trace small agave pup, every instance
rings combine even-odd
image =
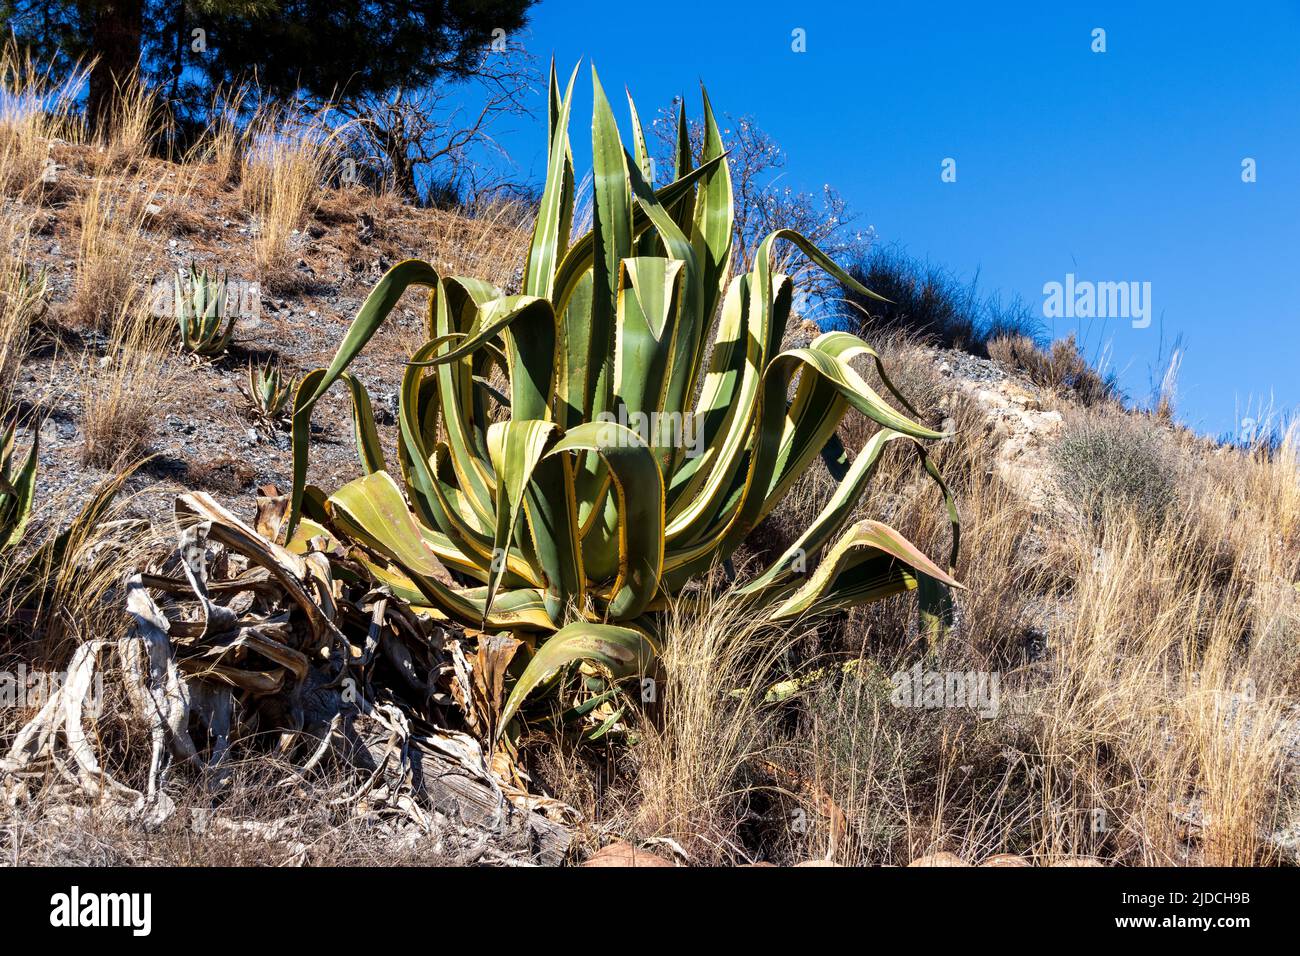
[[[251,405],[252,413],[265,422],[273,422],[280,418],[286,407],[292,392],[292,383],[283,381],[279,366],[269,362],[264,365],[249,364],[246,393]]]
[[[233,335],[235,318],[234,311],[227,308],[227,280],[223,277],[217,278],[191,264],[188,275],[178,269],[174,282],[175,315],[179,328],[183,347],[187,352],[206,357],[218,356],[225,351]]]
[[[681,110],[674,182],[656,190],[647,183],[650,162],[637,113],[630,100],[634,155],[626,151],[608,101],[593,70],[594,230],[571,240],[575,179],[567,132],[574,79],[562,93],[551,69],[548,172],[519,295],[506,295],[478,279],[440,275],[424,261],[407,260],[392,268],[369,295],[329,366],[305,375],[295,397],[293,490],[287,532],[297,549],[327,533],[353,546],[348,553],[376,581],[413,604],[471,627],[531,632],[532,657],[515,682],[497,726],[504,727],[529,694],[575,660],[594,663],[617,679],[645,672],[654,659],[657,615],[695,577],[730,555],[820,453],[838,461],[837,423],[851,406],[881,426],[845,468],[835,495],[792,547],[740,591],[761,620],[782,622],[879,600],[918,586],[931,624],[945,608],[957,543],[956,507],[922,444],[945,436],[919,424],[867,343],[842,331],[823,334],[805,348],[778,351],[794,297],[791,279],[773,270],[775,244],[788,241],[845,285],[872,296],[802,235],[779,229],[759,245],[751,272],[731,277],[734,204],[721,135],[705,95],[703,154],[695,161]],[[954,528],[949,568],[939,567],[893,529],[873,520],[849,522],[885,447],[895,440],[912,446],[943,495]],[[366,390],[347,369],[408,287],[428,288],[428,341],[410,359],[399,394],[399,471],[391,472],[377,438]],[[339,378],[349,387],[363,476],[329,495],[305,484],[312,408]],[[698,423],[691,450],[621,424],[637,416]],[[886,388],[908,414],[895,410],[850,364],[859,356],[873,359]],[[508,376],[508,421],[493,420],[494,392],[485,384],[494,366]],[[470,584],[452,586],[444,568]]]

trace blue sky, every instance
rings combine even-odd
[[[681,92],[695,105],[697,80],[704,80],[718,111],[752,114],[789,154],[786,185],[815,190],[831,182],[881,238],[968,278],[978,270],[981,288],[1041,304],[1044,283],[1077,280],[1150,282],[1154,321],[1135,329],[1128,318],[1043,320],[1056,337],[1078,326],[1090,357],[1106,349],[1129,395],[1145,400],[1162,351],[1180,334],[1186,348],[1179,389],[1179,418],[1200,432],[1233,432],[1249,403],[1272,402],[1281,411],[1300,404],[1300,2],[1200,5],[1165,3],[791,3],[756,0],[632,3],[542,0],[523,43],[544,62],[553,54],[565,72],[580,58],[594,60],[611,95],[626,84],[645,116]],[[539,177],[544,163],[544,104],[539,90],[536,123],[516,122],[499,137],[524,176]],[[583,74],[571,135],[581,171],[589,153],[590,79]],[[956,160],[957,182],[940,181],[943,159]],[[1242,160],[1255,159],[1257,182],[1242,183]],[[806,53],[792,52],[791,32],[806,32]],[[1094,28],[1105,29],[1106,52],[1092,52]]]

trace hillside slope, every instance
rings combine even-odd
[[[1084,856],[1125,863],[1250,863],[1295,860],[1300,759],[1300,442],[1294,429],[1279,448],[1225,448],[1111,401],[1085,406],[1068,391],[1043,388],[997,362],[887,336],[875,343],[896,382],[930,423],[954,434],[935,455],[962,508],[961,592],[947,642],[927,650],[907,595],[789,636],[790,652],[779,657],[811,689],[779,720],[726,710],[714,694],[696,695],[702,714],[670,714],[662,727],[647,727],[628,761],[593,770],[592,758],[546,742],[528,760],[532,786],[576,810],[582,850],[615,836],[676,843],[691,861],[737,861],[743,852],[784,861],[827,854],[844,862],[897,862],[944,850],[971,860],[1010,851],[1041,861]],[[50,187],[6,200],[11,275],[47,276],[42,305],[28,326],[4,333],[24,339],[13,394],[23,448],[40,431],[36,538],[65,522],[99,484],[135,464],[118,517],[148,519],[157,543],[174,544],[170,511],[176,494],[199,488],[248,518],[260,485],[288,486],[292,459],[286,426],[250,418],[240,390],[250,363],[274,362],[294,377],[326,363],[375,280],[401,258],[426,258],[445,274],[478,276],[506,289],[516,282],[528,239],[526,214],[510,205],[464,214],[418,209],[356,189],[313,193],[273,269],[258,250],[268,220],[251,209],[245,189],[214,163],[178,164],[142,157],[111,161],[91,147],[56,144]],[[192,262],[260,286],[254,309],[239,317],[229,353],[209,361],[180,354],[170,322],[142,314],[149,289]],[[374,398],[378,432],[391,453],[402,362],[424,338],[423,301],[410,293],[353,367]],[[930,487],[889,454],[862,514],[887,520],[930,554],[947,553],[947,529]],[[922,665],[933,672],[996,675],[1002,702],[985,715],[964,706],[898,708],[883,691],[891,676]],[[342,399],[316,414],[310,480],[333,488],[358,474],[350,417]],[[820,463],[750,539],[752,553],[790,543],[828,498],[828,477]],[[799,781],[820,811],[796,834],[781,825],[771,766]],[[680,658],[679,680],[725,687],[735,660]],[[845,661],[844,680],[825,693],[823,660]],[[856,420],[841,436],[853,452],[870,431]],[[678,625],[683,642],[709,630],[707,620]],[[74,621],[77,640],[101,636]],[[701,726],[718,732],[701,744]]]

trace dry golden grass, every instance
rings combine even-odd
[[[432,209],[434,226],[427,235],[425,257],[441,272],[448,275],[477,277],[503,290],[517,289],[521,281],[521,272],[531,238],[532,210],[516,201],[501,200],[483,203],[480,207],[468,209],[465,214]]]
[[[78,208],[80,228],[76,277],[66,312],[75,325],[104,329],[124,311],[135,308],[143,299],[150,277],[140,265],[159,240],[146,230],[147,210],[157,196],[158,184],[135,178],[121,180],[101,176],[93,181],[82,197]]]
[[[163,530],[131,517],[135,498],[122,490],[134,471],[127,467],[102,479],[84,501],[73,491],[63,491],[40,504],[21,547],[6,554],[0,567],[0,632],[9,651],[21,651],[28,660],[48,669],[64,666],[74,646],[105,635],[123,632],[128,622],[120,589],[127,573],[143,564],[147,555],[156,552]],[[97,500],[107,501],[96,523],[85,519]]]
[[[84,442],[81,456],[84,464],[104,469],[118,470],[136,463],[147,454],[161,395],[166,394],[177,373],[168,359],[173,350],[171,329],[137,308],[121,308],[108,328],[109,342],[102,357],[85,356],[77,382],[82,405]]]
[[[1024,335],[1014,335],[992,339],[987,346],[989,356],[1010,370],[1025,372],[1034,384],[1063,393],[1067,392],[1086,407],[1116,399],[1115,387],[1094,369],[1080,351],[1073,333],[1066,338],[1054,341],[1046,351],[1041,350],[1032,339]]]
[[[32,326],[44,313],[47,307],[47,284],[44,272],[32,270],[27,264],[30,260],[28,253],[30,234],[25,222],[16,222],[14,217],[6,216],[0,223],[0,412],[7,411],[12,403],[14,388],[32,337]]]
[[[74,69],[70,78],[62,82],[54,80],[49,69],[33,61],[28,54],[19,51],[11,39],[0,51],[0,191],[5,197],[28,201],[36,199],[57,181],[56,165],[51,151],[55,141],[78,143],[85,139],[84,121],[76,112],[76,96],[85,79],[85,71]]]
[[[296,287],[293,259],[292,241],[320,200],[323,187],[335,170],[339,147],[338,132],[327,125],[327,117],[270,109],[255,116],[246,134],[247,147],[242,159],[241,178],[241,198],[256,221],[257,230],[253,245],[253,256],[264,285],[273,291],[293,291]]]
[[[103,124],[98,143],[99,147],[100,173],[137,171],[160,143],[167,141],[170,117],[156,91],[145,83],[134,72],[117,84],[116,94],[113,98],[112,115],[107,124]]]
[[[795,659],[802,672],[821,676],[779,708],[742,709],[719,688],[745,686],[756,649],[753,624],[715,623],[707,604],[693,617],[680,607],[672,629],[697,656],[681,656],[695,684],[664,693],[664,730],[647,736],[638,777],[639,813],[614,817],[655,823],[644,830],[615,822],[618,831],[671,836],[684,846],[710,847],[719,859],[743,860],[757,840],[776,861],[828,857],[845,864],[904,863],[924,853],[947,849],[972,862],[1006,851],[1048,864],[1085,856],[1109,862],[1152,865],[1256,865],[1278,862],[1278,849],[1267,841],[1295,797],[1296,767],[1285,751],[1283,719],[1300,683],[1300,428],[1292,427],[1275,451],[1221,449],[1179,431],[1161,444],[1180,489],[1167,520],[1157,524],[1113,498],[1095,515],[1033,507],[1000,480],[989,466],[995,449],[980,408],[928,381],[927,365],[893,353],[886,358],[929,421],[944,418],[957,435],[936,456],[962,503],[964,549],[957,576],[971,588],[960,596],[956,627],[940,649],[929,653],[916,625],[914,596],[895,598],[823,628]],[[908,455],[887,455],[862,513],[892,523],[933,555],[946,555],[949,529],[932,487],[915,478]],[[999,712],[988,720],[965,708],[901,708],[892,702],[890,675],[920,660],[929,671],[997,674],[1002,692]],[[830,492],[830,476],[813,472],[780,509],[777,536],[784,538],[812,517]],[[744,768],[755,757],[794,771],[781,795]],[[787,635],[766,638],[758,647],[777,646]],[[748,818],[744,842],[736,820]]]
[[[642,739],[635,750],[639,764],[636,780],[641,799],[629,820],[629,828],[641,838],[670,838],[681,844],[693,862],[706,864],[735,859],[745,853],[737,832],[751,794],[746,781],[755,762],[764,760],[772,709],[763,702],[767,688],[785,675],[781,660],[800,636],[798,630],[765,627],[723,587],[717,571],[678,599],[666,614],[661,634],[662,672],[655,688],[662,718],[640,727]]]
[[[1111,852],[1128,862],[1168,865],[1188,861],[1214,865],[1248,865],[1267,861],[1261,839],[1273,826],[1281,771],[1280,698],[1260,693],[1250,677],[1256,648],[1242,645],[1256,610],[1243,580],[1217,585],[1212,557],[1202,548],[1195,510],[1155,533],[1140,517],[1115,510],[1107,515],[1098,553],[1073,549],[1071,612],[1051,635],[1053,680],[1029,695],[1042,722],[1038,736],[1045,806],[1038,818],[1043,824],[1103,809],[1113,833]],[[1045,825],[1038,839],[1040,852],[1050,855],[1072,850],[1067,837]],[[1197,840],[1187,840],[1189,826],[1201,831]]]
[[[211,118],[204,132],[185,158],[185,166],[203,165],[208,168],[210,182],[218,188],[224,188],[237,182],[241,173],[246,143],[245,125],[240,118],[245,98],[241,91],[227,97],[220,90],[214,97],[209,111]]]

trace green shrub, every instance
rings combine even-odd
[[[1064,495],[1090,520],[1100,522],[1107,511],[1129,509],[1146,523],[1156,525],[1163,521],[1177,498],[1177,464],[1167,441],[1156,428],[1144,421],[1107,416],[1087,416],[1072,422],[1053,452],[1059,485]]]

